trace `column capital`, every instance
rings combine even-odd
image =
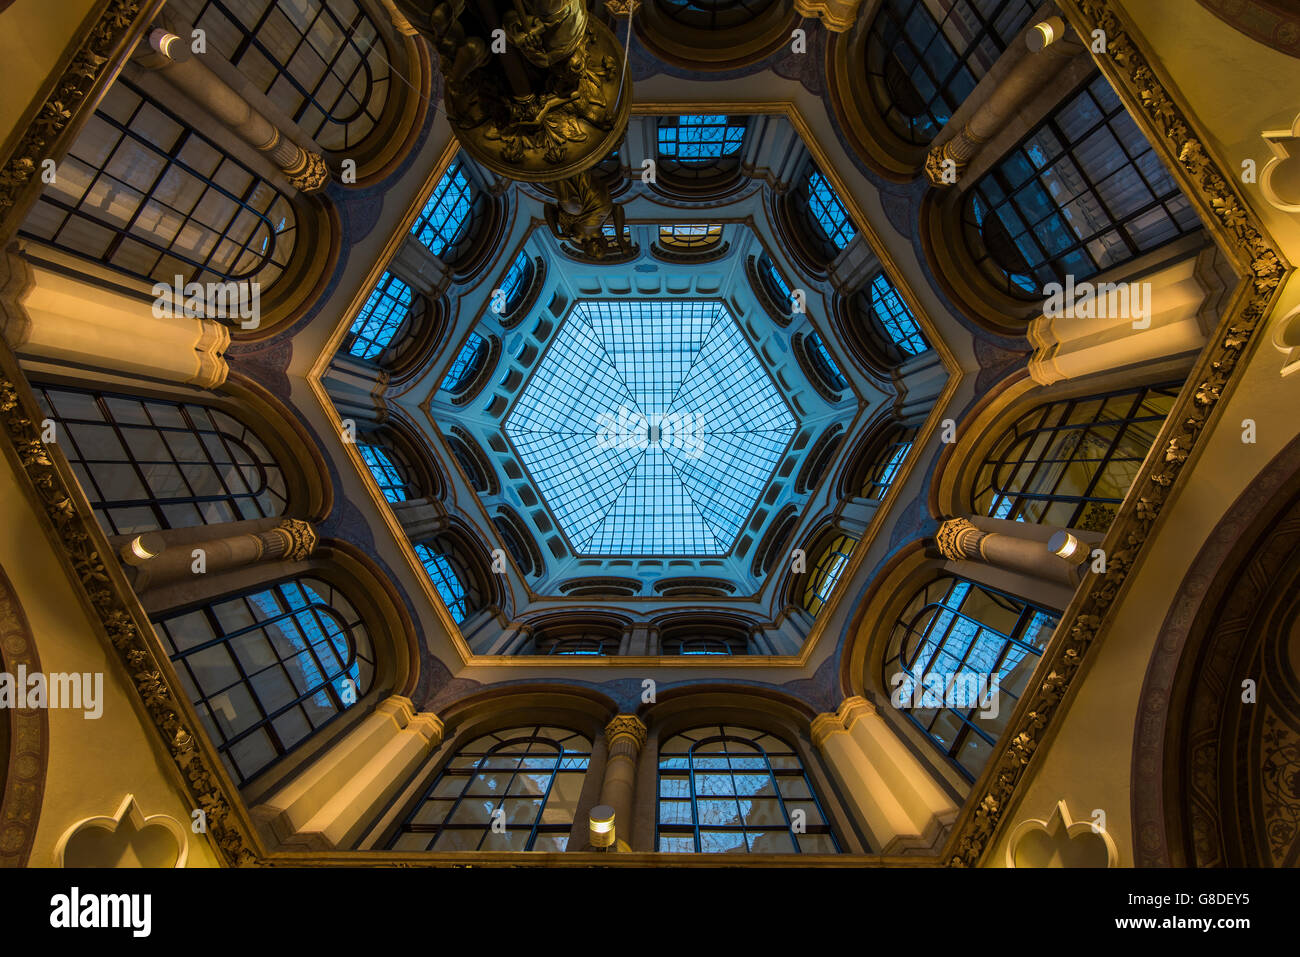
[[[949,560],[956,561],[979,557],[979,545],[985,534],[965,518],[956,518],[945,521],[936,532],[935,539],[940,552]]]
[[[270,556],[280,558],[286,561],[302,561],[311,555],[317,545],[317,535],[311,523],[300,519],[285,519],[275,528],[263,534],[271,540],[265,543],[273,547],[267,550]]]
[[[444,723],[437,715],[429,712],[422,712],[413,716],[407,725],[405,730],[414,732],[422,736],[429,745],[436,748],[442,743],[444,728]]]
[[[647,727],[640,718],[632,714],[619,714],[614,716],[605,728],[605,733],[608,744],[612,749],[617,739],[627,738],[633,746],[634,752],[639,752],[646,742],[648,735]]]
[[[876,707],[864,697],[855,695],[847,698],[842,702],[837,710],[837,714],[845,729],[851,728],[855,722],[861,718],[875,716],[878,712]]]
[[[811,723],[811,739],[814,746],[820,750],[827,739],[836,734],[845,732],[845,728],[838,713],[823,713],[816,716]]]
[[[400,726],[404,726],[412,720],[415,715],[414,703],[408,698],[400,695],[391,695],[378,703],[375,707],[374,712],[387,715],[395,719]]]

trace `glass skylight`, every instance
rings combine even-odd
[[[795,420],[723,303],[712,300],[588,300],[579,302],[559,331],[505,423],[505,430],[577,553],[597,555],[716,555],[728,553],[795,432]]]

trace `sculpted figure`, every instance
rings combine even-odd
[[[608,186],[604,179],[592,171],[588,170],[555,183],[556,202],[547,205],[545,212],[548,225],[556,237],[571,242],[592,258],[603,259],[613,251],[629,251],[624,232],[624,209],[613,202]],[[612,244],[602,228],[608,224],[613,225],[615,236]]]

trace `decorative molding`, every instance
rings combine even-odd
[[[1156,440],[1155,449],[1132,486],[1106,538],[1107,572],[1090,576],[1067,610],[1037,672],[1044,676],[1036,689],[1026,691],[1009,723],[1005,738],[1010,745],[988,763],[944,851],[953,866],[976,866],[983,858],[1040,746],[1044,743],[1083,663],[1098,638],[1189,459],[1236,374],[1291,267],[1237,189],[1233,178],[1213,158],[1193,120],[1171,95],[1112,0],[1061,0],[1061,7],[1082,36],[1104,30],[1110,55],[1094,58],[1199,211],[1209,231],[1242,273],[1244,280]]]
[[[616,739],[623,738],[630,738],[635,744],[634,752],[639,752],[646,742],[648,734],[647,728],[643,721],[635,715],[627,714],[618,714],[605,726],[605,735],[610,748],[614,747]]]
[[[21,867],[28,863],[40,815],[49,750],[48,713],[44,708],[9,709],[9,749],[6,778],[0,781],[0,867]],[[41,665],[30,627],[16,592],[4,571],[0,567],[0,669],[13,675],[21,665],[29,674],[41,672]]]
[[[1064,800],[1059,800],[1047,819],[1027,819],[1020,822],[1013,831],[1007,844],[1005,864],[1008,868],[1017,868],[1017,858],[1029,840],[1045,843],[1052,853],[1051,860],[1059,861],[1061,867],[1080,866],[1093,866],[1111,868],[1119,866],[1119,853],[1115,841],[1108,831],[1096,828],[1090,821],[1074,821]],[[1066,860],[1075,844],[1083,845],[1086,858],[1080,861]],[[1049,862],[1037,866],[1051,867]]]
[[[114,865],[102,859],[93,861],[81,858],[74,852],[72,864],[67,861],[68,848],[76,844],[80,836],[93,829],[105,831],[115,840],[130,845],[143,831],[156,828],[171,838],[176,861],[170,866],[177,869],[186,867],[189,848],[187,828],[174,818],[164,814],[145,816],[133,794],[127,794],[114,814],[83,819],[65,830],[56,844],[54,851],[54,865],[60,867],[105,867]],[[152,867],[163,866],[158,858],[136,856],[139,866]],[[146,854],[158,855],[165,849],[154,842],[152,846],[145,845]],[[108,850],[102,842],[94,841],[94,850],[102,855]],[[115,866],[132,866],[120,863]]]

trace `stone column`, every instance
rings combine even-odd
[[[329,171],[321,155],[302,149],[261,114],[237,92],[193,56],[187,43],[179,37],[165,30],[155,29],[149,36],[150,45],[159,57],[144,61],[169,82],[248,145],[263,153],[282,171],[293,186],[304,192],[316,192],[324,189],[329,181]]]
[[[1135,282],[1120,284],[1115,292],[1096,297],[1087,306],[1087,313],[1105,312],[1105,316],[1080,315],[1077,302],[1067,315],[1040,316],[1031,321],[1027,333],[1035,352],[1027,364],[1031,376],[1040,386],[1125,366],[1201,351],[1217,317],[1206,315],[1212,284],[1217,284],[1213,276],[1205,274],[1213,268],[1199,256],[1187,258]],[[1212,260],[1213,250],[1206,250]],[[1134,293],[1141,301],[1134,303]]]
[[[897,417],[901,422],[923,421],[946,386],[948,374],[937,350],[932,348],[924,352],[908,358],[894,370],[897,393],[894,409]]]
[[[123,543],[118,550],[126,566],[126,572],[136,593],[143,594],[148,590],[190,579],[196,574],[195,563],[201,560],[204,574],[213,574],[268,561],[302,561],[311,555],[318,541],[312,524],[298,519],[285,519],[276,527],[263,531],[232,534],[221,525],[206,526],[202,529],[176,529],[144,533]],[[202,531],[207,536],[195,537],[195,531]]]
[[[844,700],[835,713],[820,714],[811,722],[812,741],[825,758],[833,776],[851,802],[853,812],[867,832],[872,851],[882,854],[898,854],[913,850],[937,849],[946,829],[955,819],[958,808],[950,796],[937,784],[931,772],[912,753],[871,703],[858,695]]]
[[[137,299],[31,264],[12,247],[0,257],[0,327],[7,342],[20,356],[62,365],[92,368],[130,376],[215,390],[225,382],[229,370],[224,354],[231,338],[229,326],[213,319],[172,315],[170,310],[155,309]]]
[[[605,728],[608,751],[598,804],[613,807],[615,814],[616,851],[630,851],[627,839],[631,833],[635,790],[636,766],[641,750],[647,739],[647,728],[638,716],[620,713],[614,717]]]
[[[1069,560],[1056,552],[1040,539],[980,529],[966,518],[955,518],[944,522],[934,536],[939,550],[950,561],[977,561],[1046,581],[1066,584],[1072,587],[1078,584],[1081,567],[1078,563],[1089,554],[1087,547],[1071,549]],[[1058,530],[1062,536],[1069,534],[1064,530]]]
[[[930,184],[939,188],[955,185],[960,174],[980,150],[1006,123],[1017,112],[1064,67],[1067,61],[1083,51],[1079,43],[1065,40],[1066,26],[1060,18],[1052,17],[1036,24],[1027,35],[1028,53],[1018,50],[1018,59],[1013,68],[1002,78],[960,131],[942,143],[931,147],[925,162],[925,172]]]
[[[789,189],[801,170],[808,155],[807,150],[792,124],[780,121],[776,116],[760,115],[751,117],[741,167],[742,172],[747,175],[756,175],[767,180],[779,194]]]
[[[265,802],[252,809],[252,817],[268,829],[281,844],[307,849],[322,850],[350,848],[414,771],[442,743],[443,723],[434,713],[416,713],[410,699],[394,695],[379,703],[371,714]]]

